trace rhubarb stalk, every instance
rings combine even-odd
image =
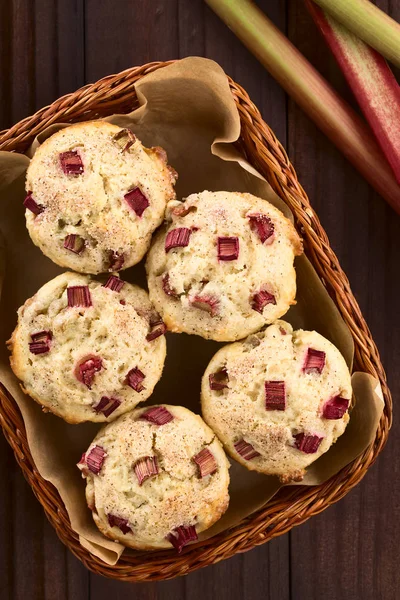
[[[272,75],[335,144],[369,182],[391,205],[400,214],[400,188],[391,170],[369,128],[355,112],[333,89],[328,83],[262,12],[249,0],[207,0],[207,2],[268,70]]]
[[[368,0],[315,0],[318,4],[365,42],[374,48],[396,65],[400,67],[400,24],[393,19]]]
[[[333,18],[318,7],[310,0],[305,0],[308,9],[334,55],[366,118],[374,133],[379,144],[394,172],[396,179],[400,184],[400,88],[392,72],[383,57]]]

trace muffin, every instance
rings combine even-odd
[[[175,171],[167,165],[167,156],[162,148],[145,148],[137,137],[130,131],[104,121],[93,121],[77,124],[60,130],[45,141],[38,149],[31,160],[27,173],[26,184],[27,196],[25,200],[27,228],[33,241],[43,253],[59,265],[80,272],[94,274],[125,269],[139,262],[148,250],[152,233],[162,223],[167,202],[175,197],[173,186],[177,176]]]
[[[293,265],[294,257],[302,252],[301,242],[291,222],[277,209],[266,201],[248,194],[218,191],[214,192],[205,191],[199,194],[192,194],[182,203],[175,201],[169,202],[166,213],[167,226],[157,234],[150,250],[146,264],[150,297],[170,331],[194,334],[218,341],[232,341],[243,338],[283,315],[294,302],[296,291],[296,279]]]
[[[129,547],[146,550],[175,547],[179,553],[187,543],[197,540],[197,535],[208,528],[220,518],[228,506],[229,464],[221,445],[211,430],[199,416],[180,406],[159,405],[133,411],[101,429],[78,465],[86,479],[86,499],[96,525],[104,535]]]
[[[352,394],[351,379],[345,360],[334,345],[315,331],[293,330],[289,323],[278,321],[263,331],[249,337],[245,340],[225,346],[217,352],[206,369],[202,382],[202,409],[204,419],[216,433],[230,455],[248,469],[271,475],[277,475],[284,483],[302,480],[306,468],[328,450],[344,431],[349,420],[348,410]]]
[[[149,397],[161,376],[166,355],[165,326],[153,308],[145,291],[112,275],[103,284],[87,276],[67,272],[48,282],[18,310],[18,324],[9,342],[12,370],[21,381],[23,390],[42,406],[70,423],[89,421],[101,422],[113,420]]]

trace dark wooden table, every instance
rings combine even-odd
[[[263,68],[200,0],[1,0],[0,5],[0,128],[6,128],[62,95],[106,75],[150,61],[197,55],[213,58],[246,89],[286,148],[338,255],[374,335],[386,367],[395,402],[400,394],[400,379],[397,373],[400,363],[400,219],[368,185],[285,94]],[[288,534],[250,552],[178,580],[155,584],[126,584],[91,575],[61,544],[17,467],[8,444],[0,437],[0,600],[108,600],[168,598],[198,600],[258,599],[285,600],[394,600],[400,598],[400,460],[396,446],[400,443],[400,427],[396,421],[384,453],[359,485],[338,504]],[[301,0],[262,0],[259,5],[350,102],[352,98],[337,67],[305,11]],[[378,5],[400,22],[400,0],[379,0]]]

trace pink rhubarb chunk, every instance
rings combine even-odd
[[[106,453],[103,448],[99,446],[94,446],[90,451],[85,457],[85,461],[88,468],[92,473],[97,474],[99,473],[103,465],[106,455]]]
[[[262,314],[265,307],[269,304],[276,305],[276,300],[274,295],[265,290],[261,290],[253,296],[251,303],[252,309]]]
[[[183,526],[183,525],[174,529],[172,533],[167,536],[168,541],[172,544],[175,549],[180,553],[185,546],[191,542],[197,541],[198,537],[194,526]]]
[[[86,453],[83,453],[80,460],[77,464],[77,467],[81,470],[84,475],[88,475],[86,460]]]
[[[284,411],[286,407],[286,400],[285,381],[265,381],[266,410],[277,410]]]
[[[138,217],[141,217],[146,209],[150,205],[148,200],[139,187],[135,187],[126,194],[125,193],[124,198],[131,209],[135,212]]]
[[[45,207],[36,203],[36,202],[33,198],[31,190],[26,197],[23,203],[24,207],[31,211],[36,216],[43,212],[45,209]]]
[[[184,217],[185,216],[191,212],[195,212],[197,211],[197,207],[192,205],[188,205],[185,203],[183,203],[179,206],[174,207],[171,212],[176,216],[180,217]]]
[[[146,420],[152,423],[160,426],[168,423],[173,420],[173,416],[165,407],[160,406],[156,407],[152,407],[146,410],[140,417],[141,420]]]
[[[252,231],[257,234],[260,240],[263,245],[266,241],[269,246],[273,241],[274,229],[274,225],[272,221],[268,216],[267,216],[260,213],[256,214],[247,215],[249,220]]]
[[[332,398],[325,403],[323,407],[322,416],[323,418],[331,420],[341,419],[344,415],[348,408],[350,401],[338,395]]]
[[[178,295],[175,289],[171,287],[169,273],[165,273],[162,278],[162,288],[165,294],[172,297],[177,298],[178,298]]]
[[[104,287],[111,290],[116,292],[120,292],[126,283],[118,277],[111,275],[103,286]]]
[[[120,405],[121,401],[115,398],[103,396],[98,404],[94,408],[95,413],[102,413],[106,418],[110,416]]]
[[[112,514],[108,514],[107,517],[110,527],[118,527],[124,535],[128,533],[132,533],[132,529],[131,528],[128,524],[128,520],[117,516]]]
[[[128,372],[126,379],[126,383],[131,387],[138,393],[146,388],[142,385],[143,380],[145,379],[145,375],[136,367]]]
[[[78,235],[74,234],[71,234],[67,235],[64,241],[64,248],[74,253],[80,255],[83,250],[85,246],[85,240],[81,237]]]
[[[167,330],[166,326],[159,315],[158,315],[151,319],[150,320],[150,331],[146,337],[146,341],[152,341],[165,334],[166,330]]]
[[[206,294],[202,295],[197,295],[189,298],[190,304],[194,307],[209,313],[213,317],[218,314],[219,310],[219,301],[216,297]]]
[[[69,307],[88,307],[92,306],[90,291],[88,286],[72,286],[67,288],[67,292],[68,304]]]
[[[124,254],[122,253],[117,252],[113,251],[109,251],[109,265],[108,270],[111,271],[117,271],[121,270],[124,264],[125,260]]]
[[[300,433],[294,436],[295,440],[295,446],[301,451],[307,454],[311,454],[317,452],[318,449],[323,438],[317,435],[308,435],[304,433]]]
[[[255,450],[253,446],[249,443],[248,443],[243,439],[234,444],[234,447],[237,452],[246,460],[250,460],[259,456],[260,456],[260,453]]]
[[[208,448],[203,448],[200,452],[193,457],[194,462],[198,465],[200,474],[200,478],[203,478],[216,472],[217,468],[217,464],[215,459],[213,455]]]
[[[239,255],[239,239],[236,237],[218,237],[218,259],[221,261],[229,261],[236,260]]]
[[[32,354],[37,355],[44,354],[50,351],[50,347],[49,345],[42,342],[30,342],[29,345],[29,349]]]
[[[61,167],[64,173],[70,175],[79,175],[83,174],[84,170],[83,164],[80,156],[77,151],[69,151],[59,154]]]
[[[303,368],[303,372],[308,374],[311,373],[316,373],[321,374],[325,365],[325,356],[326,358],[325,352],[317,350],[310,348],[308,348],[307,354]]]
[[[102,359],[95,355],[86,357],[78,363],[75,369],[75,375],[78,380],[82,383],[90,390],[96,373],[102,369]]]
[[[172,249],[178,247],[184,247],[188,246],[191,234],[191,230],[187,228],[177,228],[168,232],[165,242],[165,251],[168,252]]]
[[[131,130],[127,128],[123,128],[118,133],[113,136],[113,140],[116,141],[122,152],[123,153],[129,150],[136,141],[137,138]]]
[[[229,378],[227,370],[224,366],[218,371],[209,375],[209,385],[211,390],[219,391],[228,387]]]
[[[30,352],[36,355],[41,354],[47,353],[50,349],[50,343],[52,339],[52,331],[42,331],[35,333],[31,334],[31,342],[29,342],[29,348]]]
[[[159,473],[157,461],[157,456],[148,456],[138,460],[134,465],[133,468],[138,480],[140,487],[144,481],[155,475]]]
[[[44,341],[47,343],[52,340],[52,332],[48,330],[43,330],[45,331],[42,331],[31,334],[31,338],[33,342],[37,342]]]

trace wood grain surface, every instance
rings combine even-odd
[[[399,312],[400,219],[368,185],[285,94],[264,69],[201,0],[1,0],[0,7],[0,129],[5,128],[66,93],[111,73],[146,62],[198,55],[214,59],[247,90],[264,117],[282,141],[348,275],[354,291],[378,344],[396,403],[400,390],[400,323]],[[151,600],[170,598],[177,600],[239,599],[292,600],[397,600],[400,596],[399,542],[400,536],[400,427],[396,420],[384,452],[362,482],[339,503],[292,532],[246,554],[170,582],[149,584],[124,584],[92,575],[62,546],[17,467],[9,446],[0,435],[0,600]],[[305,10],[302,0],[260,0],[258,4],[349,102],[354,102],[341,74]],[[377,4],[400,22],[400,0],[378,0]]]

